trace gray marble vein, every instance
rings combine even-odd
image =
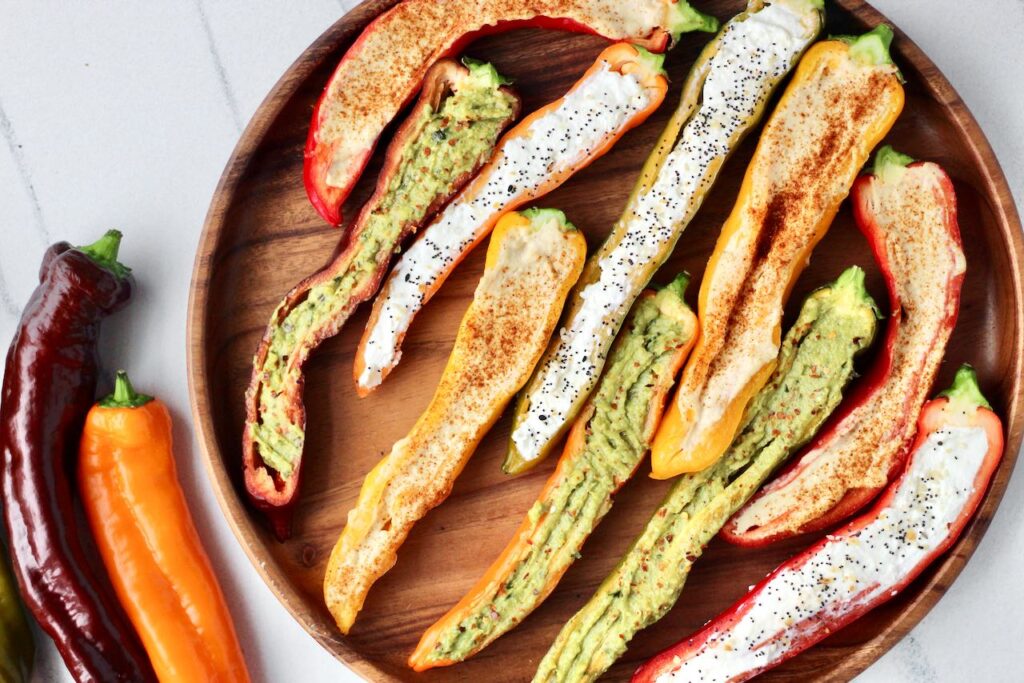
[[[217,46],[215,38],[207,15],[202,0],[195,0],[195,6],[198,13],[212,62],[223,94],[226,100],[234,124],[237,130],[241,131],[243,127],[243,121],[237,99],[229,80]]]
[[[11,296],[7,287],[6,280],[2,268],[0,268],[0,309],[6,316],[17,317],[19,309]]]
[[[940,676],[934,666],[930,662],[926,652],[917,638],[909,634],[902,642],[902,647],[898,650],[900,668],[905,673],[906,680],[916,683],[925,683],[940,680]]]
[[[42,244],[47,245],[52,241],[44,219],[41,205],[35,189],[30,170],[22,146],[18,142],[13,125],[5,110],[2,99],[0,102],[0,133],[3,137],[8,147],[18,175],[24,189],[30,201],[34,225],[41,238]],[[4,288],[3,295],[8,294]]]

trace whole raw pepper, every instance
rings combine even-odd
[[[901,477],[891,485],[870,511],[778,567],[732,607],[705,625],[699,632],[650,660],[635,673],[633,683],[680,681],[744,681],[791,658],[895,596],[955,542],[978,507],[999,464],[1003,450],[1003,426],[979,390],[974,371],[967,365],[959,370],[951,388],[923,406],[918,422],[918,435]]]
[[[4,556],[6,549],[0,543],[0,683],[26,683],[30,676],[35,648],[32,637],[17,590],[17,585]]]
[[[442,57],[455,53],[477,36],[533,25],[599,34],[611,40],[625,40],[659,52],[685,31],[717,31],[717,20],[693,9],[686,0],[632,0],[626,3],[599,0],[455,0],[403,0],[370,23],[341,59],[314,110],[305,149],[304,181],[308,197],[319,214],[332,225],[341,224],[341,207],[369,160],[382,131],[417,92],[428,67]]]
[[[14,572],[28,609],[55,643],[73,677],[80,682],[156,681],[149,659],[108,584],[102,568],[91,564],[85,548],[92,541],[81,533],[73,506],[72,486],[67,476],[75,461],[83,421],[94,399],[98,371],[97,340],[102,319],[122,307],[132,293],[128,269],[116,261],[121,234],[112,230],[93,245],[77,249],[63,242],[50,247],[43,258],[39,285],[26,306],[8,354],[0,404],[0,450],[2,454],[2,492]]]
[[[210,683],[249,682],[249,678],[227,605],[194,525],[177,477],[172,444],[171,420],[167,408],[159,401],[134,391],[124,371],[118,372],[114,392],[96,404],[88,414],[81,440],[78,479],[84,507],[102,558],[122,604],[139,633],[159,679],[164,682]]]
[[[788,469],[751,500],[722,531],[728,541],[743,545],[762,545],[788,536],[829,528],[865,506],[898,474],[915,431],[914,418],[930,391],[958,314],[961,288],[966,267],[957,220],[956,198],[950,178],[936,163],[917,162],[886,147],[878,152],[872,172],[859,178],[852,191],[855,220],[872,247],[888,286],[891,312],[883,350],[834,423],[819,436]]]

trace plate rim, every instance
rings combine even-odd
[[[228,160],[213,193],[196,249],[188,299],[186,337],[186,363],[191,415],[203,463],[221,512],[256,572],[295,621],[336,659],[362,677],[389,676],[336,632],[319,628],[301,597],[276,563],[269,563],[255,551],[262,543],[257,531],[258,523],[238,495],[218,447],[211,407],[210,386],[205,373],[207,362],[205,319],[217,246],[230,206],[244,172],[260,144],[286,104],[313,72],[379,15],[402,0],[365,0],[343,15],[296,58],[264,98],[243,131]],[[897,57],[921,73],[923,84],[950,117],[960,135],[972,142],[968,147],[988,197],[996,199],[992,207],[1011,266],[1014,333],[1009,393],[1014,398],[1008,403],[1005,417],[1006,447],[1001,465],[976,514],[936,571],[920,587],[917,597],[905,606],[891,624],[862,645],[825,676],[827,680],[848,680],[861,673],[907,635],[941,599],[975,552],[1003,498],[1018,458],[1024,429],[1022,385],[1022,364],[1024,360],[1024,288],[1020,266],[1024,259],[1024,239],[1019,214],[1002,167],[979,123],[942,71],[900,27],[864,0],[834,0],[835,6],[864,23],[886,22],[895,29]]]

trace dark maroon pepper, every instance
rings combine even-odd
[[[102,319],[127,303],[131,292],[129,270],[116,261],[121,234],[112,230],[91,247],[75,248],[60,242],[46,251],[40,273],[40,283],[26,306],[7,357],[0,407],[0,448],[4,511],[14,569],[26,605],[55,643],[73,677],[81,683],[146,682],[157,680],[146,654],[101,569],[90,559],[91,543],[75,511],[70,477],[85,416],[95,399],[98,368],[97,339]]]

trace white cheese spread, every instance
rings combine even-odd
[[[574,318],[560,330],[557,345],[538,372],[539,382],[529,398],[529,407],[511,436],[522,458],[533,461],[568,419],[579,399],[594,388],[614,336],[636,298],[648,282],[643,276],[651,262],[663,262],[698,208],[738,138],[756,122],[770,94],[817,33],[819,20],[810,2],[774,2],[741,21],[730,23],[723,31],[717,51],[710,61],[700,106],[682,130],[680,140],[663,165],[652,187],[637,198],[626,220],[622,239],[599,260],[600,277],[579,292],[581,303]]]

